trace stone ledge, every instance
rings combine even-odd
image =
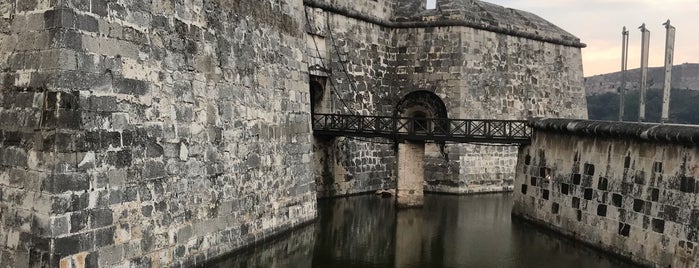
[[[596,137],[619,138],[629,138],[655,142],[662,142],[677,143],[687,145],[699,145],[699,126],[689,125],[667,124],[647,123],[625,122],[603,121],[554,118],[534,118],[529,120],[530,126],[536,131],[543,131],[568,133],[585,136]]]
[[[388,28],[398,29],[403,28],[427,28],[450,27],[466,27],[517,37],[554,44],[578,48],[583,48],[588,46],[576,38],[558,38],[543,36],[536,33],[531,33],[514,29],[512,27],[491,25],[480,21],[472,21],[465,19],[443,19],[432,21],[426,21],[414,19],[409,19],[401,21],[386,20],[345,8],[337,7],[319,0],[303,0],[303,4],[307,7],[318,8],[328,12],[333,13]]]

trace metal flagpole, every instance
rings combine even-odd
[[[650,31],[646,28],[645,23],[638,28],[641,29],[642,35],[641,60],[641,79],[639,84],[640,90],[640,95],[639,116],[638,120],[641,122],[645,121],[645,115],[646,97],[647,85],[648,65],[649,47],[650,35]]]
[[[674,52],[675,34],[675,27],[671,25],[670,20],[666,20],[668,21],[663,24],[667,30],[666,34],[665,69],[664,91],[663,98],[663,102],[661,119],[661,123],[667,122],[669,118],[669,106],[671,89],[673,61]]]
[[[621,70],[621,74],[622,78],[621,85],[619,92],[620,96],[619,113],[619,121],[623,121],[624,113],[624,108],[625,106],[624,101],[626,89],[627,75],[628,57],[629,33],[629,32],[624,25],[622,32],[622,55]]]

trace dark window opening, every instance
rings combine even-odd
[[[412,127],[411,129],[413,133],[422,133],[429,132],[430,126],[429,127],[429,122],[427,119],[427,114],[423,112],[418,111],[411,114],[412,121]]]
[[[324,88],[320,81],[311,80],[313,81],[310,81],[310,99],[311,113],[314,114],[317,112],[318,105],[319,107],[322,101],[324,91],[323,88]]]

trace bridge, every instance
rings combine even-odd
[[[395,117],[337,114],[314,114],[312,123],[314,135],[325,136],[346,136],[353,137],[386,138],[399,142],[412,141],[471,143],[511,144],[513,145],[529,144],[531,139],[532,131],[526,120],[488,120],[406,117]]]
[[[418,116],[406,117],[397,117],[338,114],[322,114],[314,113],[312,123],[314,136],[334,136],[378,138],[385,138],[397,142],[397,206],[402,207],[422,206],[423,195],[425,142],[443,142],[493,144],[526,145],[531,144],[532,130],[526,120],[486,120],[464,119],[434,118]]]

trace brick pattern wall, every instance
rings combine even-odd
[[[381,115],[391,115],[395,103],[383,100],[392,97],[390,93],[392,68],[389,62],[388,47],[390,36],[390,29],[337,14],[325,12],[320,9],[307,8],[312,28],[321,30],[312,32],[322,37],[323,44],[309,42],[309,51],[314,57],[318,54],[314,46],[327,48],[327,53],[321,53],[328,63],[327,67],[330,71],[324,94],[329,95],[324,106],[331,108],[325,112],[348,114]],[[317,142],[315,146],[315,175],[318,192],[321,197],[341,196],[387,189],[395,187],[395,154],[392,145],[372,143],[361,139],[336,138]],[[387,1],[377,1],[369,0],[374,5],[388,5]],[[385,143],[387,140],[377,139],[378,143]],[[356,7],[369,7],[357,4]],[[347,5],[338,3],[338,6]]]
[[[0,6],[0,267],[22,267],[46,265],[50,261],[52,226],[51,213],[59,209],[53,194],[58,190],[76,187],[81,182],[70,180],[60,185],[51,183],[55,178],[70,177],[74,155],[66,152],[65,138],[75,126],[75,97],[70,93],[48,91],[49,87],[58,82],[57,75],[63,69],[70,68],[70,64],[59,60],[67,54],[58,43],[65,37],[64,33],[53,28],[56,18],[58,4],[53,1],[1,1]],[[68,202],[59,206],[70,206],[78,202],[77,197],[74,203]]]
[[[607,138],[552,132],[536,132],[531,146],[523,147],[520,151],[515,183],[514,214],[534,221],[582,241],[645,265],[653,266],[696,267],[699,214],[697,209],[696,162],[699,151],[693,146],[635,140],[631,138]]]
[[[63,1],[49,10],[47,1],[21,1],[11,23],[18,29],[0,37],[2,55],[13,72],[3,73],[2,116],[14,123],[3,125],[2,168],[0,177],[3,223],[18,218],[3,233],[4,252],[1,260],[21,263],[30,258],[13,250],[21,247],[52,252],[51,256],[30,259],[50,266],[193,265],[287,229],[315,217],[315,190],[311,168],[309,98],[301,1],[256,2],[220,1]],[[35,40],[32,44],[7,52],[8,44],[22,44],[24,40]],[[33,51],[43,41],[50,50]],[[25,30],[45,27],[47,34]],[[22,13],[26,4],[38,10]]]

